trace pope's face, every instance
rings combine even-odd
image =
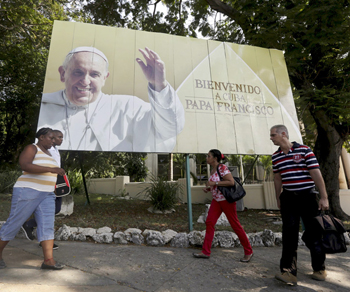
[[[61,81],[65,83],[66,95],[70,102],[78,106],[83,106],[95,101],[99,96],[107,78],[109,74],[106,70],[106,61],[100,56],[91,52],[80,52],[73,55],[65,71],[62,65],[59,69]]]

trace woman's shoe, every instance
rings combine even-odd
[[[41,269],[54,270],[61,270],[63,269],[65,265],[55,262],[57,263],[54,265],[48,265],[44,263],[42,263],[41,268]]]
[[[206,255],[201,252],[202,253],[193,253],[193,257],[198,258],[204,258],[208,259],[211,257],[207,255]]]
[[[240,262],[242,262],[246,263],[250,262],[250,261],[254,254],[253,253],[250,255],[245,255],[242,259],[241,257]]]

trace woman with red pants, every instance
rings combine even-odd
[[[237,235],[244,250],[244,257],[239,260],[242,262],[249,262],[253,255],[253,251],[247,236],[238,219],[236,208],[236,202],[232,203],[228,203],[222,193],[218,190],[218,186],[233,186],[235,183],[232,175],[226,165],[220,164],[220,160],[224,159],[224,155],[217,149],[211,149],[207,155],[206,161],[211,167],[211,174],[204,190],[205,193],[211,191],[213,197],[206,221],[206,233],[201,253],[193,253],[194,258],[209,258],[211,253],[211,248],[215,230],[215,225],[221,214],[224,212],[232,228]],[[217,171],[218,169],[223,180],[221,181]]]

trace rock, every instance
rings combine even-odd
[[[261,235],[263,244],[267,247],[271,247],[275,246],[275,235],[271,230],[265,229]]]
[[[79,228],[78,230],[80,231],[77,231],[87,237],[93,237],[96,233],[96,229],[92,228]]]
[[[113,241],[113,235],[115,234],[111,233],[104,233],[100,234],[96,234],[92,236],[93,240],[99,243],[112,243]]]
[[[157,209],[156,209],[152,206],[147,209],[147,210],[152,213],[159,214],[167,214],[175,212],[175,209],[173,209],[161,211]]]
[[[80,233],[73,233],[71,236],[72,240],[77,241],[86,241],[86,236]]]
[[[77,227],[70,227],[70,228],[71,233],[80,233],[79,230],[79,228]]]
[[[116,232],[113,237],[114,237],[114,242],[117,244],[128,244],[128,241],[126,239],[126,235],[122,232],[118,231],[120,232]]]
[[[118,198],[118,199],[125,200],[131,200],[133,199],[129,196],[121,196],[119,197]]]
[[[218,241],[219,246],[223,248],[228,248],[235,247],[235,241],[238,237],[235,233],[228,231],[218,231],[214,233]]]
[[[97,229],[96,233],[98,234],[109,233],[111,232],[111,228],[109,227],[104,227]]]
[[[162,234],[166,245],[168,243],[176,236],[177,232],[170,229],[168,229],[162,232]]]
[[[248,234],[248,238],[251,244],[251,246],[259,247],[263,247],[264,245],[263,241],[262,240],[262,236],[263,232],[259,232],[257,233],[250,233]]]
[[[144,238],[141,233],[143,232],[139,229],[135,228],[129,228],[124,232],[126,236],[126,240],[135,244],[139,244],[139,245],[144,243]]]
[[[164,246],[165,242],[164,238],[161,232],[152,230],[145,230],[143,234],[143,235],[145,238],[146,244],[152,246]]]
[[[188,235],[189,244],[195,246],[202,246],[204,241],[205,233],[205,231],[191,231]]]
[[[68,226],[64,224],[63,225],[61,228],[59,228],[55,235],[55,239],[58,240],[66,241],[70,239],[72,234],[69,226]]]
[[[197,223],[205,223],[205,214],[201,214],[203,215],[200,215],[198,219],[197,218]]]
[[[171,245],[172,247],[183,248],[185,247],[186,249],[189,245],[188,236],[186,233],[178,233],[171,241]]]

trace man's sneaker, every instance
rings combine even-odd
[[[284,271],[284,272],[276,274],[275,277],[276,279],[286,283],[286,284],[291,285],[297,285],[297,277],[290,273],[291,272]]]
[[[54,243],[53,246],[53,250],[56,250],[60,247]],[[39,243],[39,247],[42,247],[41,243]]]
[[[322,270],[318,271],[314,271],[312,275],[311,274],[312,279],[320,281],[325,281],[327,276],[327,272],[325,270]]]
[[[6,268],[6,265],[3,259],[1,259],[0,262],[0,269],[2,269]]]
[[[34,240],[34,233],[33,235],[34,228],[32,227],[30,227],[26,224],[28,223],[24,223],[21,228],[23,231],[27,239],[31,241]]]

